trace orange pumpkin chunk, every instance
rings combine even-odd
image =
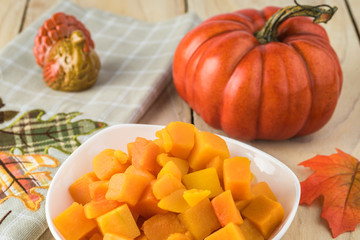
[[[216,196],[216,197],[212,199],[211,203],[214,209],[216,215],[222,227],[223,227],[230,223],[241,224],[243,223],[243,220],[241,216],[239,211],[236,206],[232,196],[231,191],[228,190],[224,192]]]
[[[244,240],[248,239],[246,238],[245,237],[237,225],[233,223],[229,223],[229,224],[213,233],[204,239],[205,240],[226,240],[224,239],[231,240]]]
[[[167,162],[171,161],[175,163],[181,171],[182,175],[184,175],[188,173],[189,169],[189,165],[188,161],[180,158],[174,157],[169,156],[167,153],[162,153],[157,156],[157,162],[163,167]]]
[[[173,175],[169,173],[166,173],[163,175],[154,182],[153,187],[153,192],[154,196],[158,199],[161,199],[175,191],[179,189],[185,189],[185,188],[180,179],[177,178]]]
[[[159,208],[173,212],[178,213],[184,212],[184,211],[190,207],[188,203],[185,200],[183,196],[185,189],[179,189],[166,196],[159,201],[158,206]]]
[[[63,236],[66,240],[76,240],[81,238],[85,236],[95,229],[97,225],[95,220],[91,219],[87,219],[84,212],[84,207],[80,204],[75,202],[64,211],[59,214],[59,215],[52,220],[57,229]]]
[[[235,157],[233,158],[225,159],[223,169],[223,177],[225,190],[231,190],[233,197],[236,201],[240,200],[244,200],[251,199],[253,195],[252,194],[250,188],[251,177],[250,164],[250,160],[245,157]]]
[[[247,207],[242,210],[242,214],[244,218],[246,218],[259,229],[263,236],[267,239],[275,229],[281,222],[284,216],[284,210],[281,205],[281,204],[263,195],[261,195],[254,198]]]
[[[228,158],[230,155],[228,148],[225,141],[217,135],[212,133],[203,131],[204,132],[199,132],[195,131],[195,142],[194,147],[188,158],[189,164],[193,170],[197,170],[204,169],[210,160],[218,156],[223,159]]]
[[[69,192],[73,200],[78,203],[83,204],[83,205],[92,200],[91,195],[90,197],[89,184],[91,183],[99,180],[94,173],[95,172],[91,172],[85,174],[78,179],[70,185],[69,190]]]
[[[148,240],[148,239],[144,234],[142,231],[141,235],[134,239],[137,240]]]
[[[103,236],[99,233],[95,233],[91,235],[89,239],[90,240],[103,240]]]
[[[158,173],[161,167],[160,166],[157,162],[156,159],[157,155],[160,154],[161,150],[159,146],[157,144],[150,140],[141,137],[137,137],[135,141],[133,146],[131,148],[132,164],[137,168],[149,171],[150,172],[155,175]]]
[[[125,173],[117,173],[112,176],[109,182],[109,188],[105,196],[109,200],[118,200],[116,201],[127,203],[133,206],[137,203],[148,183],[148,179],[144,176],[139,174]]]
[[[220,181],[218,177],[216,169],[212,167],[213,168],[208,168],[192,172],[187,174],[183,176],[183,182],[187,189],[209,190],[210,192],[209,198],[215,197],[217,195],[224,191],[223,190],[221,186]]]
[[[169,236],[166,240],[192,240],[192,237],[190,233],[174,233],[170,235]]]
[[[255,197],[260,195],[264,195],[275,201],[277,201],[277,199],[269,186],[266,182],[259,182],[252,186],[251,190]]]
[[[176,214],[174,213],[169,213],[171,212],[164,214],[159,214],[155,215],[144,222],[143,227],[142,226],[145,236],[150,240],[165,240],[169,237],[168,236],[174,233],[184,233],[187,231],[186,230],[180,222]]]
[[[132,240],[135,238],[131,238],[127,237],[112,233],[105,233],[103,239],[104,240]]]
[[[214,167],[216,170],[220,181],[222,184],[223,176],[223,165],[224,159],[223,159],[218,156],[216,156],[207,163],[206,168]]]
[[[220,228],[221,226],[214,211],[209,199],[205,198],[196,205],[189,208],[184,212],[179,214],[178,216],[181,222],[190,233],[191,233],[195,240],[202,240],[214,231]]]
[[[156,214],[166,213],[167,211],[162,209],[158,207],[158,204],[159,200],[154,196],[153,191],[153,185],[155,181],[156,180],[152,180],[146,187],[144,191],[139,200],[135,206],[134,209],[137,213],[145,218],[149,218],[155,215]]]
[[[264,238],[260,231],[247,219],[244,219],[244,220],[243,224],[239,225],[239,227],[241,231],[245,237],[246,240],[264,240]]]
[[[182,176],[182,173],[179,167],[172,161],[168,161],[161,169],[156,177],[159,178],[165,174],[165,173],[169,173],[181,180]]]
[[[124,153],[126,157],[126,159],[120,158],[118,158],[119,154],[115,155],[115,150],[113,149],[105,149],[93,158],[93,168],[96,175],[100,180],[109,180],[112,175],[116,173],[120,173],[125,171],[126,169],[130,164],[127,160],[128,156]]]
[[[92,200],[100,200],[105,199],[106,192],[108,191],[108,187],[109,181],[101,181],[102,180],[98,181],[92,182],[89,184],[89,193]]]
[[[169,151],[172,156],[178,157],[183,159],[187,159],[194,146],[195,138],[195,128],[193,124],[177,121],[179,122],[172,122],[168,124],[165,128],[167,132],[168,132],[171,139],[172,145],[171,149]]]
[[[104,235],[107,233],[111,233],[130,238],[134,238],[140,235],[140,231],[127,204],[124,204],[96,218],[99,228]]]
[[[150,182],[155,179],[155,176],[151,173],[145,170],[137,168],[133,165],[130,165],[125,171],[124,173],[128,173],[141,175],[147,178],[148,182]]]
[[[93,201],[95,200],[90,201],[90,202],[84,205],[84,208],[85,216],[89,219],[95,218],[102,215],[111,210],[119,206],[121,204],[117,201],[111,200],[102,199],[104,200]]]

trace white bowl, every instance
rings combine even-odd
[[[155,139],[155,132],[165,126],[134,124],[121,124],[115,126],[109,127],[101,131],[93,136],[85,142],[69,156],[67,160],[63,163],[55,175],[50,185],[46,199],[46,217],[49,228],[55,239],[59,240],[63,239],[61,235],[57,230],[52,221],[55,217],[72,204],[72,200],[67,188],[77,179],[84,174],[92,171],[92,158],[105,148],[119,149],[127,152],[127,143],[134,141],[136,137],[140,136],[149,139]],[[296,176],[288,167],[278,160],[256,148],[230,138],[221,136],[226,141],[232,156],[243,156],[248,157],[251,161],[251,170],[256,177],[257,181],[266,181],[269,185],[285,210],[284,220],[281,225],[272,235],[269,239],[281,239],[289,227],[296,213],[298,207],[300,196],[300,185]]]

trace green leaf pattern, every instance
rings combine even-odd
[[[55,148],[65,153],[69,154],[73,152],[80,144],[77,138],[80,135],[89,134],[96,130],[106,127],[106,123],[86,119],[82,119],[77,121],[72,121],[72,119],[79,115],[79,112],[67,113],[60,113],[53,116],[47,120],[42,120],[42,116],[46,113],[42,110],[32,110],[22,115],[9,126],[2,129],[0,129],[0,151],[9,152],[14,152],[15,149],[19,149],[23,154],[48,153],[49,148]]]

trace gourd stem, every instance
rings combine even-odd
[[[265,44],[274,41],[278,41],[278,29],[281,23],[288,19],[292,17],[299,16],[305,16],[314,18],[313,23],[325,23],[330,20],[337,10],[337,7],[332,7],[324,4],[315,6],[303,5],[298,4],[296,0],[294,0],[296,6],[292,6],[286,7],[281,9],[277,12],[268,20],[263,28],[258,32],[256,34],[257,39],[263,44]]]

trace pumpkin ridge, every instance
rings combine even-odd
[[[228,98],[227,97],[227,92],[228,94],[227,88],[232,89],[231,85],[230,87],[232,81],[237,81],[237,79],[232,80],[237,68],[246,57],[248,55],[254,51],[258,46],[262,46],[260,45],[255,45],[244,51],[244,55],[241,56],[234,66],[235,66],[230,75],[229,79],[226,84],[224,88],[221,100],[220,107],[220,112],[219,110],[220,116],[224,116],[226,115],[226,111],[224,109],[224,99]],[[226,128],[226,123],[220,119],[221,130]],[[252,35],[249,33],[248,33],[248,34]],[[255,138],[255,136],[252,137]]]
[[[265,72],[264,68],[265,68],[264,64],[266,53],[266,49],[265,45],[260,45],[259,47],[261,58],[261,79],[259,89],[260,87],[261,91],[259,102],[259,105],[257,109],[258,110],[256,124],[256,131],[255,138],[261,138],[261,136],[259,136],[260,126],[260,120],[262,115],[262,111],[261,111],[263,103],[263,92],[264,72]]]
[[[290,46],[298,53],[302,60],[307,71],[308,79],[311,95],[311,105],[308,112],[306,119],[306,120],[303,125],[295,135],[296,136],[308,125],[310,113],[312,112],[313,108],[313,97],[314,93],[313,86],[314,85],[313,80],[310,73],[310,70],[307,63],[301,50],[297,47],[291,44],[288,45]]]
[[[197,73],[203,73],[204,71],[203,69],[206,65],[206,61],[203,61],[209,58],[209,56],[214,57],[212,54],[214,54],[214,49],[217,48],[232,39],[235,45],[240,35],[248,36],[248,40],[245,48],[241,50],[239,49],[237,50],[238,54],[236,54],[236,62],[232,63],[232,67],[228,71],[224,70],[224,73],[228,74],[229,78],[232,75],[238,63],[250,49],[254,48],[254,44],[258,43],[256,39],[253,35],[246,31],[232,31],[228,36],[222,36],[218,35],[216,40],[213,37],[213,41],[207,43],[209,45],[202,47],[207,49],[202,50],[201,46],[197,49],[202,52],[198,53],[199,56],[199,60],[195,68],[195,76],[193,79],[203,85],[206,83],[203,81],[199,80]],[[209,114],[206,122],[212,122],[213,127],[219,128],[221,125],[221,121],[218,117],[222,110],[222,104],[223,97],[219,95],[220,96],[216,96],[219,101],[218,103],[212,111],[217,112],[215,113]],[[199,113],[204,113],[204,106],[196,98],[194,93],[194,109]],[[216,91],[224,91],[229,81],[225,81]],[[218,54],[215,56],[221,56],[224,54]],[[191,90],[196,91],[194,87]],[[195,86],[199,86],[196,82]],[[210,106],[205,106],[210,109]],[[206,84],[210,84],[214,82],[212,82]],[[230,35],[231,33],[235,36]]]
[[[311,45],[315,47],[328,56],[328,59],[333,63],[334,71],[338,74],[339,74],[336,79],[339,79],[338,84],[340,87],[342,83],[342,78],[338,68],[337,67],[338,63],[336,59],[333,55],[331,51],[323,45],[319,44],[315,41],[314,42],[307,40],[297,40],[299,45],[299,43],[303,43]],[[324,123],[319,126],[315,128],[311,126],[311,129],[307,129],[310,124],[312,124],[311,119],[312,111],[314,107],[314,100],[312,100],[311,103],[311,107],[309,117],[304,126],[296,135],[296,136],[300,136],[307,135],[319,130],[321,128],[329,121],[331,116],[334,111],[337,104],[336,105],[336,100],[334,108],[330,110],[332,112],[328,118],[324,120]],[[292,45],[297,51],[301,55],[305,62],[308,70],[309,76],[310,74],[310,69],[308,68],[308,64],[303,53],[298,46],[294,45],[296,41],[292,41]],[[311,83],[312,83],[311,87],[312,97],[315,96],[314,90],[314,86],[312,78],[310,76]],[[337,91],[338,95],[336,97],[338,100],[341,87]]]

